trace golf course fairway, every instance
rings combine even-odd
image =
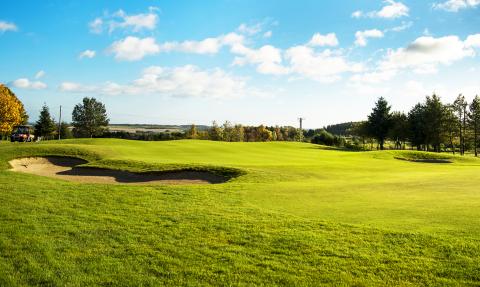
[[[108,139],[78,139],[25,144],[0,142],[0,286],[124,286],[273,285],[296,286],[342,285],[369,286],[478,286],[480,282],[480,161],[473,157],[405,151],[350,152],[304,143],[287,142],[235,143],[192,140],[149,142]],[[140,185],[76,182],[13,171],[8,162],[17,158],[64,156],[83,159],[89,168],[105,168],[130,172],[195,171],[209,172],[225,177],[225,182],[216,184],[144,184]]]

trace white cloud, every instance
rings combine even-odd
[[[185,66],[169,68],[168,67],[152,66],[145,69],[142,73],[141,77],[128,84],[120,84],[111,82],[107,82],[99,85],[84,85],[72,82],[65,82],[60,85],[59,89],[64,92],[81,93],[96,93],[108,95],[136,95],[147,94],[177,97],[227,98],[241,97],[247,95],[259,96],[263,93],[247,87],[245,79],[233,76],[218,68],[210,70],[204,70],[192,65]]]
[[[155,29],[158,19],[158,15],[152,12],[133,15],[127,15],[122,9],[113,14],[124,21],[110,21],[109,31],[111,32],[118,28],[132,28],[133,32],[138,32],[142,30],[142,29],[151,30]]]
[[[168,42],[164,43],[159,47],[161,47],[161,51],[166,52],[175,51],[187,53],[206,54],[216,54],[221,49],[222,45],[221,41],[217,38],[207,38],[200,41],[194,41],[190,40],[182,42]]]
[[[260,31],[261,33],[263,23],[257,23],[253,25],[248,25],[244,23],[242,23],[237,29],[237,31],[243,34],[250,35],[250,36],[253,35],[258,34]]]
[[[84,86],[80,84],[73,82],[64,82],[60,84],[59,89],[60,91],[65,92],[92,92],[95,88]]]
[[[80,59],[85,58],[91,58],[95,57],[96,53],[94,50],[90,50],[88,49],[84,51],[79,54],[79,57]]]
[[[282,65],[282,54],[281,50],[270,45],[265,45],[258,49],[253,49],[246,47],[242,44],[237,44],[232,46],[231,52],[240,56],[236,57],[232,64],[242,66],[246,64],[252,64],[257,65],[256,71],[263,74],[283,75],[289,72],[287,68]]]
[[[312,37],[308,44],[310,46],[338,46],[339,43],[335,33],[329,33],[325,35],[323,35],[319,33],[315,33]]]
[[[35,90],[46,89],[47,87],[48,86],[44,83],[39,81],[30,81],[29,79],[25,78],[21,78],[14,81],[9,84],[10,85],[17,88],[26,89],[31,89]]]
[[[268,31],[267,31],[263,34],[263,38],[270,38],[272,35],[272,31],[270,30]]]
[[[154,38],[150,37],[144,38],[140,38],[129,36],[124,39],[114,42],[108,49],[109,52],[114,54],[114,55],[117,60],[134,61],[140,60],[146,56],[156,54],[160,51],[160,46],[156,43]]]
[[[434,74],[438,73],[438,69],[437,65],[433,64],[426,64],[413,68],[413,72],[416,74],[421,74],[419,75],[426,74]]]
[[[39,79],[43,77],[45,75],[45,71],[41,70],[39,71],[35,74],[35,79]]]
[[[0,32],[13,31],[17,31],[18,29],[18,27],[13,23],[4,21],[0,21]]]
[[[358,31],[355,34],[356,39],[355,41],[355,45],[360,46],[366,46],[368,42],[367,39],[370,38],[380,38],[384,37],[384,33],[381,31],[377,29],[370,29],[372,30]]]
[[[423,32],[423,35],[426,36],[432,36],[432,34],[428,28],[425,28]]]
[[[181,42],[166,42],[159,45],[160,49],[160,52],[170,52],[174,51],[179,52],[199,54],[214,54],[218,53],[221,48],[225,46],[232,46],[238,44],[242,44],[244,41],[244,36],[233,32],[228,34],[215,37],[207,38],[203,40],[197,41],[193,40],[189,40]]]
[[[353,18],[361,18],[363,16],[363,12],[359,10],[355,11],[351,14],[352,19]]]
[[[91,21],[88,25],[90,29],[90,32],[93,33],[98,34],[102,33],[103,29],[103,21],[101,18],[97,17],[97,18]]]
[[[361,74],[357,74],[353,75],[350,79],[350,82],[354,83],[363,84],[376,84],[380,83],[385,82],[391,79],[397,74],[396,70],[381,70],[379,71],[369,72]]]
[[[391,19],[400,17],[404,16],[408,16],[409,10],[407,6],[400,2],[396,2],[392,0],[386,0],[385,3],[389,4],[385,6],[380,10],[381,11],[376,12],[376,16],[382,18],[391,18]]]
[[[196,66],[186,65],[187,66],[173,68],[151,67],[144,70],[142,77],[134,81],[134,86],[151,91],[155,93],[165,94],[173,96],[181,96],[223,98],[237,97],[246,92],[246,82],[241,78],[235,77],[218,68],[211,70],[202,70]]]
[[[143,13],[130,15],[121,9],[116,12],[112,14],[106,14],[102,17],[98,17],[93,20],[89,23],[90,32],[98,34],[102,33],[105,28],[108,28],[109,34],[118,29],[129,29],[133,32],[139,32],[143,30],[155,30],[158,20],[158,15],[154,12],[158,9],[152,9],[152,6],[147,13]]]
[[[413,26],[413,22],[411,21],[407,22],[402,22],[402,24],[398,26],[396,26],[392,28],[384,30],[384,32],[391,32],[389,31],[396,32],[400,32],[405,30]]]
[[[480,5],[480,0],[449,0],[442,2],[438,3],[434,3],[433,6],[435,9],[439,9],[451,12],[457,12],[462,9],[473,8],[474,8]]]
[[[426,36],[422,36],[415,40],[405,48],[401,48],[394,50],[390,50],[381,64],[382,69],[392,69],[411,68],[414,72],[425,73],[429,73],[436,72],[436,68],[438,64],[448,65],[454,62],[462,59],[466,57],[471,57],[475,55],[475,51],[458,38],[458,36],[448,36],[437,38]],[[470,37],[470,41],[475,42],[471,39],[476,39]]]
[[[393,19],[402,17],[409,16],[409,8],[404,4],[400,2],[396,2],[393,0],[384,0],[385,7],[384,5],[380,10],[376,11],[372,11],[364,13],[364,12],[359,10],[352,13],[351,17],[356,18],[367,17],[372,18],[376,18]]]
[[[472,35],[469,35],[465,41],[465,45],[468,47],[473,47],[480,48],[480,34],[476,34]]]
[[[119,41],[114,42],[108,49],[109,52],[114,54],[116,59],[121,60],[134,61],[139,60],[148,55],[169,52],[177,52],[199,54],[216,54],[225,46],[232,46],[244,43],[244,36],[233,32],[225,35],[221,35],[217,37],[212,37],[197,41],[195,40],[189,40],[181,42],[174,41],[161,43],[160,44],[156,43],[155,39],[151,37],[143,39],[131,36]]]
[[[318,53],[311,48],[306,46],[296,46],[288,49],[286,52],[286,58],[289,62],[291,72],[307,78],[322,82],[332,82],[340,79],[342,74],[348,72],[360,72],[363,68],[361,64],[348,62],[341,54],[337,54],[329,50]]]

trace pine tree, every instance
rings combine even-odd
[[[375,108],[374,106],[372,113],[368,117],[368,125],[370,134],[378,141],[381,150],[385,149],[384,148],[384,144],[392,124],[391,116],[390,111],[391,107],[389,106],[387,101],[381,96],[376,103]]]
[[[477,95],[473,100],[469,107],[469,123],[472,129],[473,133],[474,149],[474,153],[477,158],[478,154],[478,150],[477,152],[478,147],[480,131],[480,97]]]
[[[60,138],[62,139],[66,139],[73,138],[73,135],[71,130],[69,124],[65,123],[67,122],[62,122],[60,125]]]
[[[465,98],[461,93],[456,99],[453,104],[453,106],[457,114],[458,126],[460,141],[460,151],[461,155],[464,155],[465,149],[465,142],[466,120],[466,112],[468,104],[465,100]]]
[[[35,133],[37,137],[47,138],[47,139],[51,137],[55,131],[56,127],[55,123],[50,114],[48,106],[45,103],[40,113],[39,119],[37,121],[35,125]]]
[[[426,140],[427,145],[431,144],[436,152],[440,152],[441,143],[445,133],[444,130],[444,107],[439,97],[435,93],[430,97],[426,97],[425,108],[425,121],[427,129],[425,130]]]

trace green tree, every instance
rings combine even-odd
[[[464,156],[466,143],[465,143],[466,121],[466,116],[468,103],[466,102],[465,98],[461,93],[456,99],[453,104],[453,106],[456,112],[457,116],[458,127],[460,140],[460,152],[462,156],[463,154]]]
[[[283,141],[284,139],[282,131],[280,127],[279,126],[275,126],[274,131],[275,135],[275,139],[278,141]]]
[[[109,121],[106,110],[105,105],[94,98],[85,97],[81,103],[75,106],[72,115],[72,123],[74,130],[75,135],[81,137],[85,136],[89,137],[98,136],[102,135],[105,129],[108,125]]]
[[[34,129],[35,127],[35,136],[40,137],[48,139],[52,137],[56,130],[56,125],[50,114],[48,106],[44,104],[40,113],[40,114],[39,118],[35,124]]]
[[[449,145],[453,154],[455,154],[455,141],[458,135],[458,125],[454,107],[451,105],[445,105],[444,110],[444,129],[448,139]]]
[[[473,133],[474,153],[477,158],[478,155],[478,150],[477,152],[478,147],[480,131],[480,99],[478,95],[473,99],[473,100],[469,107],[469,125],[471,126]]]
[[[391,116],[390,111],[391,107],[389,106],[387,101],[381,96],[376,103],[375,107],[373,108],[372,112],[368,117],[368,123],[369,133],[378,141],[381,150],[383,150],[385,141],[387,137],[392,124]]]
[[[368,127],[368,122],[364,121],[361,122],[358,122],[352,123],[352,125],[350,129],[349,128],[349,133],[361,139],[362,143],[363,149],[365,149],[366,140],[370,138],[370,135]]]
[[[430,97],[427,96],[425,104],[425,116],[424,118],[427,129],[425,130],[427,149],[429,144],[431,144],[436,152],[440,152],[441,145],[443,138],[445,134],[444,129],[444,107],[440,99],[437,95],[434,94]]]
[[[223,131],[221,127],[219,127],[216,121],[213,121],[208,133],[209,137],[210,140],[217,141],[222,141],[223,139]]]
[[[68,139],[73,138],[73,135],[69,124],[65,122],[62,122],[60,125],[60,138],[63,139]]]
[[[240,124],[236,124],[233,129],[232,141],[239,142],[243,142],[244,140],[244,127]]]
[[[261,125],[256,128],[256,133],[257,137],[256,141],[261,141],[263,142],[272,140],[272,132],[267,129],[264,125]]]
[[[335,144],[335,136],[323,129],[314,135],[311,141],[311,143],[323,145],[332,146]]]
[[[223,140],[229,142],[233,141],[233,131],[234,129],[232,125],[229,121],[225,121],[225,122],[222,129],[223,130],[223,134],[222,136]]]
[[[423,150],[426,145],[426,132],[427,128],[425,120],[425,111],[426,109],[424,104],[418,102],[412,109],[408,114],[408,118],[409,130],[410,136],[409,136],[412,146],[416,146],[418,150]]]
[[[389,133],[389,137],[395,142],[395,147],[396,149],[400,149],[404,148],[405,143],[408,138],[408,119],[406,115],[404,113],[400,112],[393,112],[391,118],[392,122],[392,126]]]
[[[191,139],[195,139],[199,136],[198,135],[197,129],[195,124],[192,124],[190,128],[187,133],[187,137]]]

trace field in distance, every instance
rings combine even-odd
[[[125,286],[190,285],[322,285],[392,286],[431,285],[443,286],[476,285],[480,280],[480,161],[474,158],[403,151],[348,152],[305,143],[285,142],[234,143],[190,140],[150,142],[109,139],[77,139],[26,144],[1,143],[0,148],[0,286],[44,285],[49,286],[121,285]],[[240,170],[239,174],[225,183],[197,185],[121,185],[80,183],[10,171],[8,163],[13,158],[49,155],[79,157],[88,160],[91,167],[106,167],[136,172],[195,167],[216,170]]]
[[[115,132],[121,131],[122,132],[129,132],[133,133],[138,132],[150,132],[154,133],[165,132],[179,132],[188,130],[190,127],[190,125],[165,125],[143,124],[111,124],[107,127],[110,131]],[[209,126],[198,125],[200,126],[196,126],[197,130],[207,130]]]

